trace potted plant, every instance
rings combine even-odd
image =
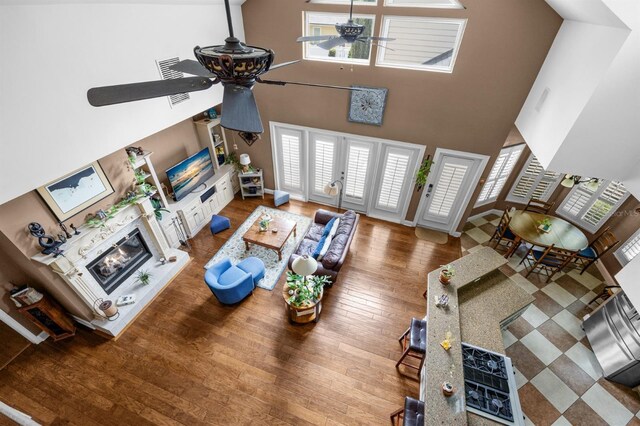
[[[286,282],[283,289],[283,296],[287,305],[290,321],[297,323],[307,323],[313,321],[318,321],[320,312],[324,286],[330,283],[330,278],[328,275],[318,276],[312,275],[305,277],[301,275],[288,271]]]
[[[144,171],[140,169],[136,169],[134,173],[134,175],[135,183],[138,185],[144,184],[146,180],[147,176],[145,172]]]
[[[551,227],[552,223],[549,217],[545,217],[545,218],[538,222],[538,228],[544,232],[549,232],[549,231]]]
[[[268,229],[271,219],[266,217],[263,217],[259,222],[259,231],[262,232],[266,232]]]
[[[163,217],[162,213],[165,212],[169,213],[169,210],[162,207],[161,201],[159,199],[152,197],[150,201],[154,210],[155,215],[156,219],[160,221]]]
[[[423,188],[427,181],[427,178],[430,172],[433,162],[430,158],[430,154],[422,163],[415,176],[416,186],[417,191],[419,191]]]
[[[442,284],[447,285],[449,284],[451,280],[455,275],[455,271],[454,267],[450,264],[446,265],[442,265],[442,269],[440,271],[439,279]]]
[[[147,271],[141,270],[137,272],[136,279],[136,280],[145,286],[149,284],[152,277],[152,275]]]

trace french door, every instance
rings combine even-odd
[[[271,128],[276,187],[289,191],[307,200],[334,206],[338,206],[338,197],[325,195],[324,190],[326,185],[336,180],[342,180],[342,208],[350,209],[387,220],[401,222],[405,217],[413,185],[413,179],[419,159],[424,153],[424,146],[358,136],[323,130],[271,122]]]
[[[434,164],[428,179],[427,186],[418,209],[418,218],[417,225],[449,232],[454,232],[469,202],[473,191],[487,162],[487,156],[456,151],[438,149],[434,157]]]
[[[373,190],[373,199],[368,214],[374,217],[396,221],[403,221],[410,198],[410,189],[413,185],[413,178],[419,156],[419,149],[388,145],[384,145],[381,150],[377,178]]]

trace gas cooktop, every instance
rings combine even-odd
[[[525,425],[519,401],[513,368],[510,359],[503,355],[468,344],[462,343],[463,366],[465,386],[465,397],[467,410],[507,425]]]

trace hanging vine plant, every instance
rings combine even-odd
[[[433,162],[429,154],[426,159],[424,159],[420,167],[416,173],[415,179],[416,183],[416,188],[419,192],[425,185],[427,181],[427,178],[430,172]]]

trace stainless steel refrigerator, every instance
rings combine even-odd
[[[586,316],[584,321],[583,326],[593,350],[604,372],[604,376],[611,381],[631,387],[640,386],[640,316],[623,291],[620,291],[597,310],[591,314]]]

